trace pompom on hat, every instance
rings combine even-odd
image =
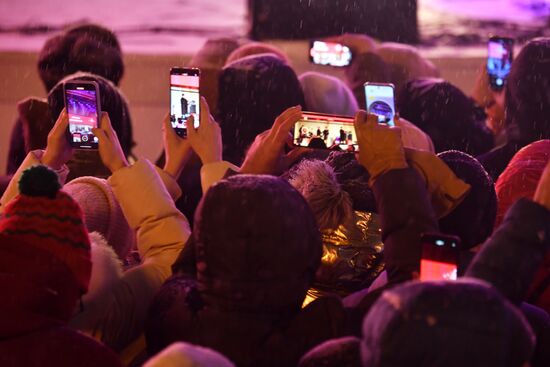
[[[60,190],[61,185],[56,174],[47,167],[38,165],[24,171],[19,182],[20,194],[6,206],[0,220],[0,233],[4,241],[25,244],[50,255],[58,261],[64,263],[74,277],[79,288],[82,293],[87,292],[91,273],[90,242],[83,220],[82,213],[77,203],[66,193]]]

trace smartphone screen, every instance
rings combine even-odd
[[[422,234],[422,254],[420,276],[420,280],[456,280],[457,276],[459,253],[459,246],[460,242],[459,238],[452,236],[448,236],[437,234]]]
[[[310,49],[310,61],[315,64],[339,67],[343,67],[347,66],[351,63],[352,57],[351,51],[348,47],[338,43],[325,42],[321,41],[312,41]]]
[[[80,149],[97,149],[98,145],[98,138],[92,134],[92,129],[98,127],[100,109],[99,96],[99,89],[97,83],[90,81],[73,81],[64,83],[65,105],[69,121],[69,138],[72,147]]]
[[[356,133],[354,127],[354,120],[352,117],[331,115],[309,112],[304,112],[302,119],[295,124],[293,137],[294,145],[304,147],[355,152],[359,150]]]
[[[394,119],[395,113],[394,90],[394,86],[391,84],[365,83],[365,90],[367,111],[372,114],[378,115],[379,119],[379,123],[387,124],[391,126],[395,126]]]
[[[489,82],[492,89],[498,91],[503,89],[511,69],[513,58],[513,52],[514,40],[510,38],[496,37],[492,37],[488,43],[487,71],[489,76]]]
[[[194,114],[194,127],[197,128],[200,123],[200,95],[199,90],[200,70],[193,68],[172,68],[170,72],[170,118],[172,126],[180,137],[187,137],[187,119]]]

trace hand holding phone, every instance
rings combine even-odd
[[[323,65],[337,67],[344,67],[349,66],[352,60],[352,52],[348,47],[339,43],[319,41],[311,41],[309,54],[311,62],[317,65]]]
[[[458,267],[460,239],[455,236],[451,236],[440,234],[422,234],[421,243],[422,241],[422,254],[420,276],[420,280],[456,280]]]
[[[364,84],[366,100],[367,112],[379,116],[379,123],[391,126],[395,126],[395,112],[394,89],[393,84],[387,83],[372,83],[368,82]]]
[[[68,130],[70,144],[73,148],[82,149],[98,149],[98,138],[93,134],[92,129],[99,127],[99,122],[101,111],[99,91],[98,85],[95,81],[77,80],[72,80],[64,84],[65,108],[67,112],[69,125]]]
[[[186,137],[188,128],[187,121],[191,115],[195,115],[194,122],[194,127],[197,128],[200,123],[200,70],[195,68],[185,68],[173,67],[170,71],[170,117],[171,125],[179,136]]]
[[[492,90],[499,91],[503,89],[505,85],[512,66],[514,41],[513,39],[504,37],[495,37],[490,38],[488,45],[487,71],[489,78],[489,83]]]

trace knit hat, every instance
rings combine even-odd
[[[356,337],[344,337],[342,338],[329,340],[315,347],[308,352],[301,358],[298,367],[361,367],[360,352],[360,340]]]
[[[304,197],[312,209],[321,230],[330,229],[337,229],[340,225],[348,223],[352,217],[352,204],[348,193],[344,191],[336,180],[336,176],[332,167],[323,161],[315,160],[303,160],[291,170],[289,183],[298,190]]]
[[[461,203],[451,212],[439,221],[440,230],[445,233],[457,236],[461,238],[461,248],[467,250],[484,242],[492,232],[496,215],[497,205],[496,193],[493,182],[491,178],[480,163],[474,158],[468,154],[457,151],[449,151],[438,154],[438,157],[444,161],[455,174],[459,178],[471,186],[470,191]]]
[[[159,353],[144,364],[144,367],[234,367],[234,364],[221,354],[211,349],[182,342],[178,342],[172,344]]]
[[[529,361],[534,348],[535,338],[528,323],[517,309],[497,291],[485,283],[472,279],[462,279],[454,282],[409,282],[384,292],[372,307],[363,322],[363,336],[361,346],[361,355],[363,367],[379,366],[420,366],[435,367],[474,366],[487,366],[518,367]]]
[[[110,186],[106,180],[87,176],[89,177],[80,177],[71,181],[64,186],[64,191],[68,193],[81,207],[84,215],[84,219],[88,232],[98,232],[103,236],[109,245],[113,248],[120,259],[124,260],[130,251],[135,245],[135,236],[134,232],[130,227],[114,194]]]
[[[6,206],[0,220],[0,233],[5,237],[7,242],[12,241],[22,242],[37,249],[45,251],[65,264],[73,275],[82,293],[87,291],[91,273],[90,246],[90,241],[82,219],[82,213],[77,203],[67,194],[61,190],[57,175],[45,166],[34,166],[24,171],[19,182],[20,194]]]
[[[458,150],[476,156],[489,151],[494,145],[493,136],[485,123],[486,116],[481,108],[477,107],[475,103],[458,88],[450,83],[441,79],[416,79],[407,83],[397,97],[397,105],[400,115],[414,124],[431,137],[436,153],[449,150]]]
[[[264,175],[237,175],[221,181],[210,188],[203,197],[196,212],[193,233],[195,248],[198,285],[206,304],[226,311],[263,313],[273,315],[291,315],[299,311],[307,290],[313,281],[321,259],[322,248],[320,234],[313,214],[304,198],[287,182],[281,178]]]
[[[499,177],[495,186],[498,203],[497,218],[495,224],[495,229],[501,224],[507,211],[515,202],[521,198],[525,198],[532,199],[534,195],[543,172],[550,158],[550,140],[542,140],[531,144],[521,149],[512,159],[505,170]]]
[[[315,112],[340,115],[354,116],[359,108],[357,102],[353,93],[345,83],[338,78],[324,74],[315,72],[307,72],[299,76],[300,82],[304,91],[306,110]]]
[[[94,24],[83,24],[69,29],[47,40],[38,57],[38,70],[41,78],[47,90],[51,90],[61,79],[70,74],[80,71],[90,72],[102,76],[117,85],[124,74],[124,66],[121,48],[116,35],[108,29]]]

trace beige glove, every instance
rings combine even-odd
[[[359,145],[359,154],[358,161],[366,168],[370,175],[370,184],[372,185],[378,176],[392,169],[403,169],[408,167],[405,157],[400,128],[396,127],[392,127],[378,123],[378,117],[365,111],[361,110],[356,114],[354,123]]]

